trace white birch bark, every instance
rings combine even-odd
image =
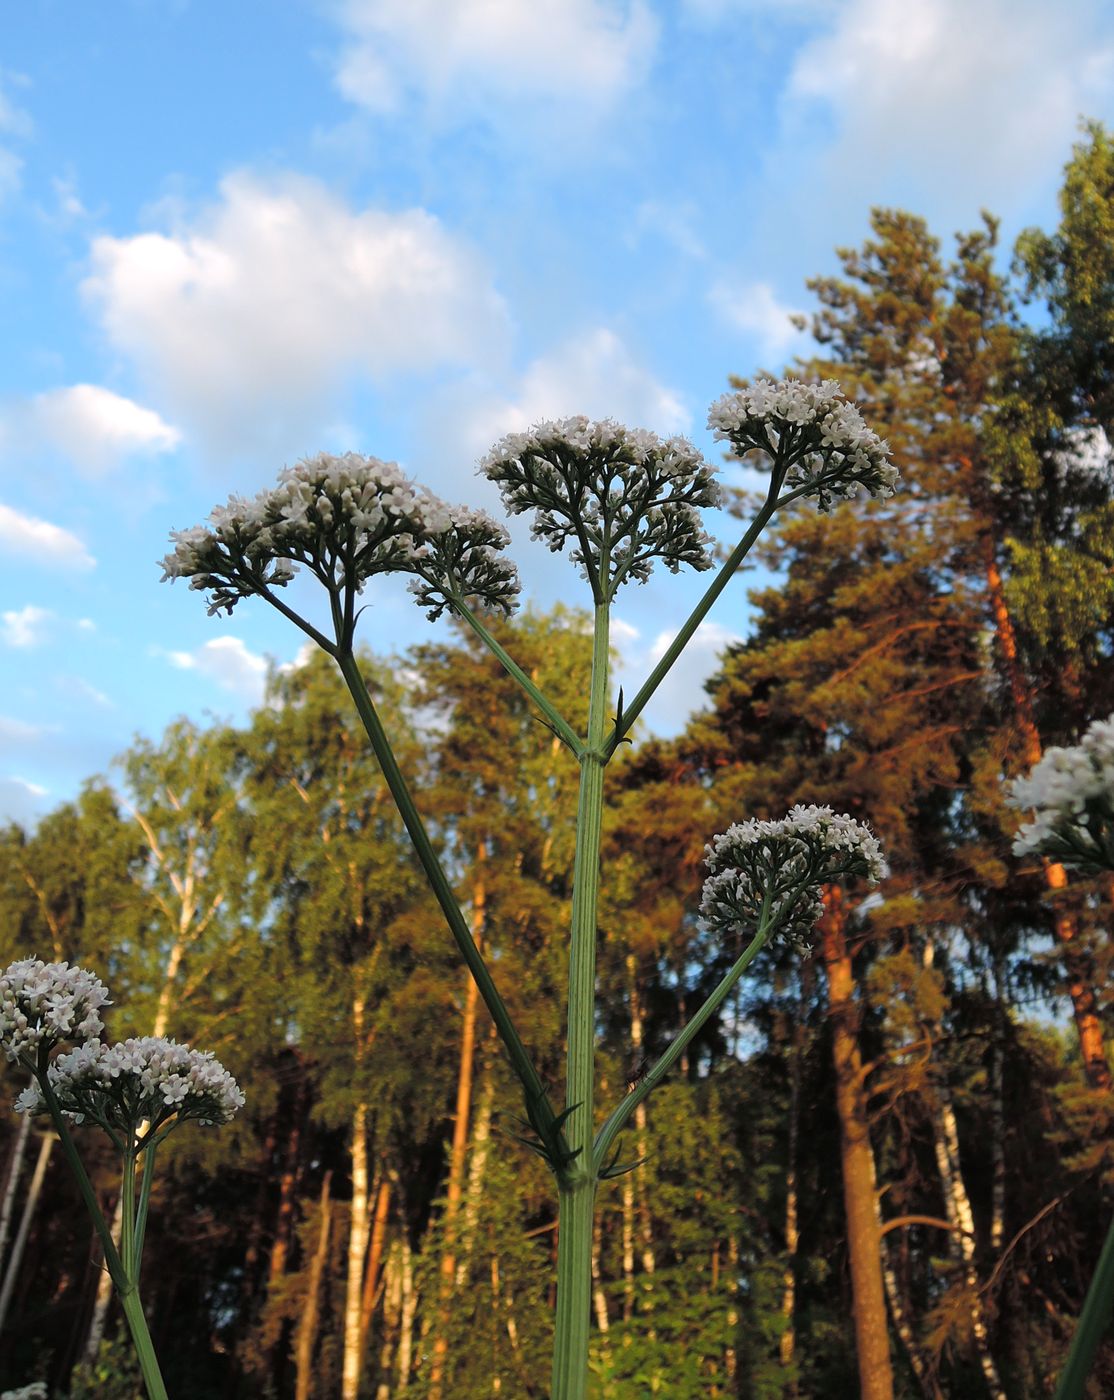
[[[0,1333],[2,1333],[13,1295],[32,1221],[34,1216],[55,1138],[53,1133],[45,1133],[41,1140],[40,1151],[28,1190],[19,1227],[12,1248],[0,1293]]]
[[[0,1202],[0,1264],[2,1264],[10,1232],[12,1218],[19,1180],[22,1172],[31,1130],[31,1115],[21,1113],[3,1198]]]

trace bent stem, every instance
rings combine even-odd
[[[499,1033],[525,1094],[528,1117],[548,1150],[560,1161],[560,1130],[543,1085],[475,941],[412,798],[350,646],[340,648],[334,655],[363,723],[379,765],[429,883],[445,917],[455,941],[475,981]]]
[[[595,609],[587,742],[582,752],[574,863],[569,968],[567,1074],[567,1138],[573,1160],[564,1180],[560,1182],[556,1313],[551,1400],[582,1400],[586,1393],[588,1367],[592,1232],[597,1176],[593,1163],[596,939],[604,772],[608,756],[602,751],[606,713],[609,654],[609,604],[601,600]]]
[[[467,604],[462,600],[453,598],[453,607],[493,654],[507,672],[539,709],[552,730],[579,759],[583,750],[579,737],[556,708],[502,646]]]
[[[770,931],[767,919],[763,917],[754,938],[695,1015],[675,1038],[653,1067],[637,1086],[628,1093],[607,1119],[597,1135],[593,1152],[593,1169],[597,1173],[607,1165],[608,1155],[629,1117],[666,1076],[698,1033],[724,1002],[743,972],[767,941]]]

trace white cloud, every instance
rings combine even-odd
[[[88,701],[104,709],[116,709],[115,704],[110,697],[82,677],[70,675],[59,677],[59,685],[71,696],[75,695]]]
[[[354,210],[318,183],[290,175],[265,182],[242,172],[223,181],[219,203],[170,233],[144,232],[127,238],[99,237],[92,243],[91,272],[82,287],[114,347],[133,358],[138,373],[173,419],[214,448],[241,448],[258,443],[261,421],[277,436],[314,428],[353,373],[378,379],[452,363],[473,366],[502,347],[507,333],[507,311],[481,261],[424,211]]]
[[[0,715],[0,742],[23,744],[37,739],[48,731],[46,727],[32,724],[6,716]]]
[[[452,0],[346,0],[339,11],[346,36],[335,75],[338,87],[346,99],[377,112],[396,108],[410,87],[435,101],[449,100],[456,109],[480,103],[509,101],[535,106],[540,100],[555,99],[577,104],[578,112],[607,104],[647,74],[659,28],[646,0]]]
[[[610,633],[613,644],[619,648],[629,648],[631,644],[637,641],[641,635],[640,629],[618,617],[613,616],[610,621]]]
[[[1101,5],[1091,0],[1056,7],[1043,0],[919,0],[850,0],[834,10],[834,24],[799,49],[785,94],[785,115],[797,118],[819,101],[838,122],[839,138],[823,162],[835,182],[858,198],[867,178],[873,190],[888,168],[939,192],[968,192],[999,203],[1028,191],[1035,171],[1055,169],[1068,145],[1079,114],[1106,105],[1114,69],[1114,43]]]
[[[222,688],[255,703],[262,699],[268,663],[265,658],[250,651],[241,639],[227,635],[209,640],[191,652],[173,651],[165,653],[171,664],[180,669],[194,671],[216,682]]]
[[[713,308],[728,324],[756,339],[760,354],[780,359],[795,345],[802,344],[807,335],[791,325],[790,317],[797,312],[778,300],[771,286],[764,282],[745,283],[721,278],[711,288],[708,299]]]
[[[64,454],[76,465],[94,475],[102,473],[126,455],[140,453],[163,453],[174,450],[181,441],[181,433],[162,419],[157,413],[103,387],[90,384],[79,384],[44,392],[33,397],[23,411],[32,435]]]
[[[475,404],[465,415],[465,431],[469,445],[477,452],[484,451],[505,433],[524,430],[538,421],[581,414],[596,418],[613,417],[632,426],[646,427],[667,435],[688,429],[691,418],[681,399],[634,359],[624,342],[608,328],[596,328],[583,336],[571,340],[529,364],[509,398],[493,398]]]
[[[29,604],[17,611],[13,610],[4,611],[0,617],[0,634],[7,645],[16,648],[30,648],[40,643],[44,638],[45,625],[54,617],[52,611]]]
[[[679,659],[671,669],[643,713],[643,726],[654,734],[669,737],[682,730],[690,714],[706,705],[707,699],[703,689],[704,683],[717,669],[724,650],[742,639],[737,633],[719,623],[706,621],[701,623]],[[627,700],[632,698],[675,638],[677,629],[660,630],[649,644],[643,643],[638,628],[613,622],[613,636],[618,653],[615,684],[622,684]]]
[[[0,821],[13,822],[25,827],[30,827],[43,811],[41,799],[47,795],[48,790],[37,783],[29,782],[14,776],[0,777]]]
[[[0,545],[18,556],[35,560],[42,563],[85,569],[94,567],[95,561],[78,538],[67,530],[51,523],[22,513],[9,506],[0,504]]]

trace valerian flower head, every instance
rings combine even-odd
[[[797,805],[780,821],[751,820],[733,825],[706,847],[706,864],[710,873],[703,886],[701,913],[711,928],[730,933],[757,931],[765,912],[768,927],[794,945],[806,947],[812,929],[822,912],[822,885],[847,876],[860,876],[875,884],[885,872],[881,845],[867,826],[846,815],[837,815],[830,807]]]
[[[1038,854],[1090,869],[1114,870],[1114,714],[1107,719],[1093,722],[1074,747],[1050,747],[1028,775],[1009,782],[1006,801],[1013,807],[1034,810],[1035,818],[1021,827],[1014,840],[1013,851],[1020,856]]]
[[[0,1394],[0,1400],[48,1400],[48,1390],[45,1382],[37,1381],[16,1389],[6,1390]]]
[[[584,417],[539,423],[527,432],[507,436],[481,461],[480,472],[498,484],[509,514],[534,511],[533,536],[557,552],[572,542],[571,558],[579,565],[598,599],[611,598],[620,584],[632,578],[645,583],[656,558],[676,573],[683,564],[701,570],[712,567],[699,510],[721,503],[713,469],[683,437],[662,440],[650,432],[627,428],[611,420],[593,422]]]
[[[210,590],[210,613],[232,609],[240,599],[288,583],[301,565],[306,567],[332,589],[351,581],[359,591],[373,574],[409,569],[415,547],[431,533],[450,528],[449,509],[437,498],[412,483],[396,464],[350,453],[338,457],[323,453],[282,471],[277,486],[249,499],[234,496],[210,514],[210,525],[171,532],[174,550],[163,559],[164,580],[187,577],[193,589]]]
[[[110,1046],[94,1041],[57,1057],[48,1068],[48,1081],[64,1114],[76,1123],[92,1121],[131,1140],[141,1124],[148,1124],[148,1137],[172,1118],[178,1124],[190,1118],[209,1126],[228,1122],[246,1100],[233,1078],[212,1055],[163,1038],[143,1036]],[[36,1083],[19,1095],[17,1112],[42,1113],[47,1108],[41,1088]]]
[[[109,1002],[107,989],[94,974],[64,962],[47,964],[35,958],[12,962],[0,975],[0,1044],[10,1060],[36,1061],[41,1051],[51,1051],[60,1041],[83,1042],[97,1039],[103,1028],[99,1010]]]
[[[844,397],[838,381],[829,379],[815,385],[801,381],[759,378],[747,387],[722,396],[710,409],[708,425],[716,439],[728,442],[739,457],[758,452],[785,468],[785,484],[793,489],[804,486],[806,496],[815,496],[820,510],[828,511],[835,501],[865,492],[878,498],[893,494],[900,476],[889,458],[889,445],[867,427],[857,408]]]
[[[462,506],[449,508],[450,528],[429,535],[413,552],[410,568],[418,577],[408,585],[433,621],[456,600],[477,603],[483,607],[510,615],[517,605],[520,583],[515,565],[500,553],[509,543],[509,535],[505,527],[481,510]]]

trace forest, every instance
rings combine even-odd
[[[890,866],[877,891],[831,885],[810,949],[771,944],[633,1122],[623,1149],[636,1168],[603,1186],[593,1247],[592,1392],[602,1398],[834,1400],[859,1393],[862,1354],[889,1356],[888,1395],[931,1399],[1051,1396],[1114,1208],[1111,947],[1114,882],[1010,851],[1019,818],[1002,786],[1114,707],[1114,137],[1089,123],[1064,170],[1058,227],[1000,247],[996,219],[949,238],[906,211],[873,209],[862,246],[838,250],[839,274],[810,281],[815,355],[787,372],[837,380],[891,447],[903,481],[895,497],[786,510],[758,547],[764,573],[746,639],[721,656],[703,704],[676,739],[637,734],[617,758],[606,800],[597,990],[601,1090],[635,1083],[739,954],[697,916],[708,833],[814,801],[871,823]],[[244,1089],[248,1105],[228,1128],[181,1132],[164,1151],[147,1229],[144,1300],[172,1396],[448,1400],[546,1395],[557,1215],[547,1167],[520,1142],[522,1101],[473,982],[456,956],[336,668],[320,653],[270,677],[266,699],[247,725],[175,723],[159,739],[141,739],[33,828],[0,831],[0,963],[34,956],[89,966],[111,987],[113,1035],[167,1035],[214,1051]],[[577,764],[464,628],[396,657],[365,652],[360,661],[478,941],[559,1100]],[[142,1392],[82,1202],[43,1123],[9,1111],[26,1082],[11,1068],[0,1079],[0,1389],[44,1381],[53,1397],[131,1400]],[[589,618],[560,606],[486,624],[564,713],[578,713],[591,657]],[[109,1216],[118,1181],[107,1145],[92,1131],[78,1139]],[[1087,1394],[1114,1395],[1114,1344],[1105,1346]],[[746,521],[754,499],[737,490],[730,510]]]

